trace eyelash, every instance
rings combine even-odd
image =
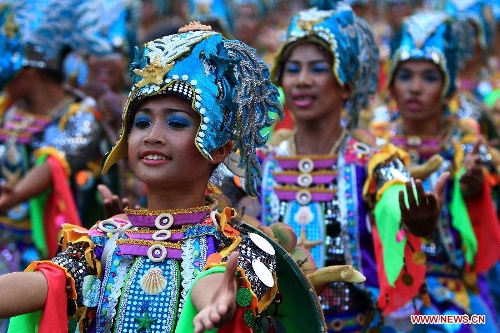
[[[434,72],[429,72],[431,73],[424,73],[423,78],[426,82],[433,83],[438,81],[439,80],[439,76],[438,74]],[[407,71],[402,71],[397,74],[397,77],[399,80],[406,81],[413,79],[414,75],[411,73]]]
[[[177,129],[190,127],[191,123],[192,122],[184,117],[177,115],[172,115],[167,118],[167,125],[171,127],[172,128],[177,128]]]
[[[135,119],[134,123],[134,127],[141,128],[146,128],[150,126],[151,124],[151,120],[146,116],[139,116]]]
[[[191,126],[191,121],[187,119],[184,117],[177,115],[170,115],[169,117],[168,115],[166,122],[167,126],[168,126],[175,129],[179,129],[186,128],[190,126]],[[151,119],[147,116],[143,115],[139,115],[135,120],[134,123],[134,127],[136,127],[142,129],[149,127],[152,123]]]
[[[313,73],[324,73],[329,71],[329,69],[328,65],[324,64],[314,64],[309,70]],[[297,74],[301,71],[301,67],[298,65],[294,64],[290,64],[286,66],[285,67],[285,72],[293,74]]]

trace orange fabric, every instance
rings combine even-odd
[[[478,197],[465,199],[467,208],[478,243],[478,247],[474,270],[478,273],[484,273],[494,266],[495,263],[500,260],[500,224],[491,195],[491,188],[488,182],[488,178],[483,180],[483,191]]]
[[[422,245],[421,239],[407,232],[407,243],[405,247],[405,265],[406,269],[403,269],[397,279],[394,288],[390,286],[385,273],[383,255],[383,249],[379,234],[376,228],[373,225],[373,236],[380,292],[378,300],[378,305],[382,310],[384,314],[388,314],[400,308],[417,296],[421,287],[424,282],[425,274],[425,263],[420,264],[416,264],[413,260],[412,256],[415,250],[420,250]],[[410,274],[413,279],[413,283],[409,286],[403,283],[402,276],[406,273]],[[412,244],[409,247],[408,243]]]
[[[81,226],[81,222],[78,213],[72,192],[68,183],[64,167],[58,159],[51,156],[49,156],[46,161],[50,165],[53,188],[52,192],[47,199],[46,208],[44,212],[44,219],[45,233],[49,257],[53,257],[56,253],[58,242],[58,236],[62,226],[65,223]]]
[[[35,270],[43,273],[47,279],[48,287],[48,291],[47,298],[42,316],[38,333],[68,333],[68,327],[67,305],[66,282],[66,274],[64,270],[55,266],[56,265],[40,263],[37,266]]]

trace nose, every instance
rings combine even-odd
[[[145,143],[154,144],[164,144],[165,142],[165,133],[166,129],[164,125],[160,122],[154,122],[150,128],[150,130],[146,136],[144,137],[144,141]]]
[[[420,78],[416,77],[412,79],[412,80],[410,83],[410,91],[415,94],[420,93],[422,90],[424,86],[424,81]]]
[[[298,74],[297,83],[300,85],[311,85],[312,83],[312,76],[310,72],[305,68],[301,68],[299,73]]]

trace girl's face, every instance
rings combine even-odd
[[[438,66],[428,61],[422,60],[410,60],[400,63],[394,75],[392,86],[390,88],[390,92],[396,103],[403,120],[420,121],[427,121],[440,120],[445,102],[441,95],[444,84],[444,77]]]
[[[156,189],[188,191],[197,187],[205,188],[211,171],[212,163],[205,159],[194,144],[195,136],[200,123],[200,115],[193,111],[189,102],[174,96],[156,96],[148,98],[138,106],[131,128],[128,144],[128,153],[130,166],[135,175],[148,186],[148,190]]]
[[[350,90],[345,87],[341,87],[335,78],[332,72],[332,56],[318,44],[312,43],[306,43],[295,46],[291,52],[289,57],[284,64],[281,83],[285,94],[285,102],[294,115],[296,121],[323,121],[325,116],[330,116],[334,115],[340,119],[341,110],[343,109],[345,101],[350,95]]]

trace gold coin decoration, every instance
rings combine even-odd
[[[417,251],[413,253],[412,258],[413,262],[418,265],[420,264],[424,264],[426,261],[426,257],[425,253],[424,253],[420,251]]]
[[[402,276],[402,282],[407,286],[411,286],[413,284],[414,280],[412,276],[408,273],[404,273]]]

